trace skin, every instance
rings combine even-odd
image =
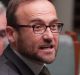
[[[6,20],[5,13],[1,13],[0,16],[0,31],[3,30],[7,29],[6,28]],[[0,55],[2,55],[4,48],[4,38],[0,36]]]
[[[57,51],[58,43],[58,39],[59,33],[52,33],[50,30],[50,28],[46,28],[48,29],[42,34],[36,34],[34,33],[32,28],[22,28],[18,31],[15,31],[14,28],[13,28],[9,26],[7,28],[7,32],[10,43],[11,41],[11,46],[21,54],[26,57],[34,60],[41,63],[50,63],[55,59]],[[24,3],[23,3],[19,5],[15,14],[15,15],[17,19],[17,23],[21,25],[21,24],[24,25],[28,25],[26,24],[31,25],[37,23],[35,22],[39,23],[43,23],[47,25],[48,25],[52,22],[54,22],[54,23],[58,21],[58,20],[55,8],[49,1],[45,0],[37,0],[33,2],[28,4]],[[48,47],[52,45],[53,46],[52,48]],[[43,46],[44,48],[42,49],[41,47]],[[47,48],[44,47],[47,46]]]

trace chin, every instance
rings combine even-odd
[[[54,62],[54,60],[49,60],[51,61],[46,61],[46,64],[50,64]]]
[[[50,59],[45,59],[43,62],[47,64],[50,64],[54,62],[55,61],[55,57]]]

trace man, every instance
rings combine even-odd
[[[0,56],[3,52],[3,51],[5,48],[8,42],[6,35],[6,32],[5,31],[7,22],[6,21],[6,9],[0,1]]]
[[[46,0],[11,0],[8,7],[7,12],[7,23],[8,25],[6,30],[7,32],[7,34],[10,44],[4,52],[4,53],[0,59],[0,75],[42,75],[42,70],[45,66],[45,64],[48,64],[54,61],[56,56],[58,44],[58,41],[59,33],[63,25],[64,24],[60,22],[57,16],[57,14],[54,6],[50,1]],[[48,74],[49,75],[49,72],[47,70]]]

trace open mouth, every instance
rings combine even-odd
[[[49,49],[51,49],[55,46],[53,45],[42,45],[38,48],[43,49],[51,48]]]

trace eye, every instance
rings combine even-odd
[[[51,30],[53,30],[57,29],[57,25],[54,25],[54,24],[50,26]]]
[[[44,25],[41,25],[37,24],[39,25],[34,25],[34,29],[36,30],[40,30],[44,29]]]
[[[40,25],[35,25],[35,28],[42,28],[42,26]]]
[[[0,37],[2,37],[2,38],[6,36],[6,34],[5,30],[0,30]]]

